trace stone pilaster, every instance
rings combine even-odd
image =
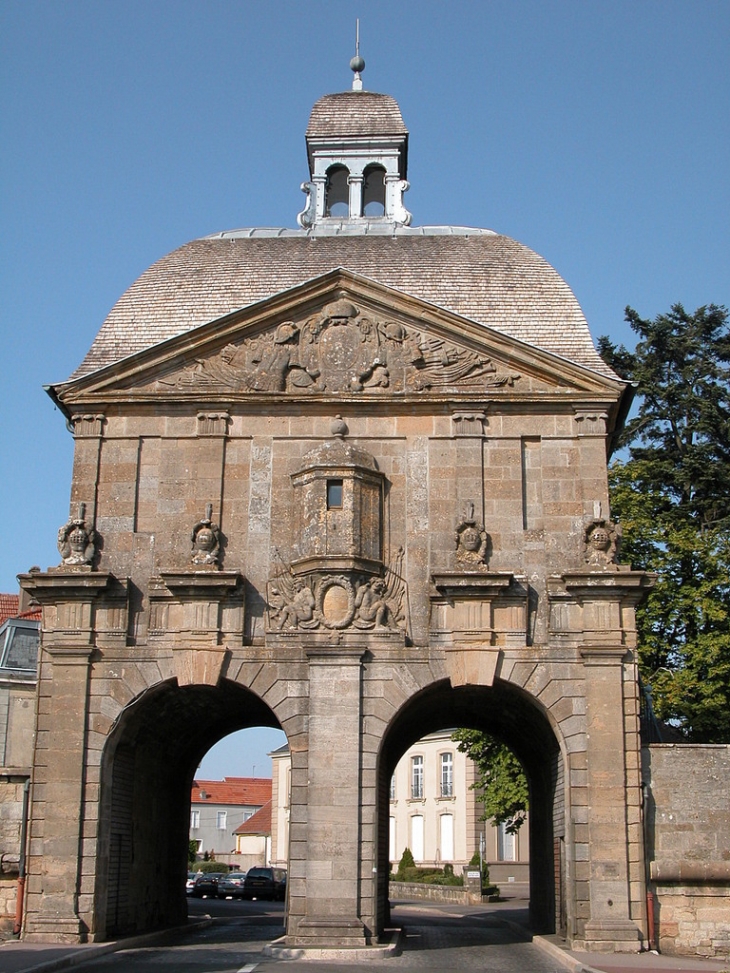
[[[293,936],[288,937],[288,944],[299,946],[366,946],[368,936],[360,916],[359,866],[361,841],[361,812],[360,808],[362,680],[361,665],[364,646],[343,648],[312,648],[308,650],[310,679],[309,756],[309,778],[307,792],[306,855],[306,916],[300,920]]]
[[[78,895],[83,858],[81,854],[84,814],[85,758],[90,661],[94,650],[97,603],[115,582],[111,574],[80,568],[20,576],[20,584],[42,604],[43,614],[38,715],[31,810],[25,931],[25,939],[32,942],[82,942],[89,931],[79,916]]]
[[[652,575],[617,569],[564,576],[566,591],[580,609],[582,636],[580,652],[584,665],[587,735],[586,753],[589,812],[587,830],[589,855],[588,892],[590,915],[584,926],[584,945],[591,950],[607,952],[632,952],[640,949],[640,929],[632,912],[631,876],[628,852],[630,823],[627,810],[638,800],[638,779],[627,767],[627,744],[624,683],[624,667],[633,644],[635,606],[653,582]]]

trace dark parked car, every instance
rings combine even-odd
[[[253,867],[247,872],[243,888],[242,897],[249,900],[254,898],[284,901],[286,893],[287,872],[283,869],[267,867]]]
[[[230,896],[234,898],[239,897],[243,897],[243,887],[246,876],[246,872],[233,872],[220,878],[217,887],[217,894],[219,898],[224,898]]]
[[[218,883],[219,879],[227,877],[222,873],[204,873],[197,877],[194,885],[190,893],[193,897],[216,896],[217,894]]]

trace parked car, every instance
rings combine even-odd
[[[246,872],[233,872],[220,878],[217,887],[217,894],[219,898],[224,898],[230,896],[234,898],[239,897],[243,897],[243,887],[246,876]]]
[[[195,883],[198,876],[198,872],[187,872],[186,889],[186,894],[191,896]]]
[[[284,901],[286,894],[287,871],[283,869],[267,867],[255,867],[248,870],[244,882],[242,896],[245,900],[256,898]]]
[[[202,897],[207,895],[215,897],[217,895],[218,881],[222,878],[227,877],[222,873],[203,873],[196,878],[193,888],[190,894],[194,897]]]

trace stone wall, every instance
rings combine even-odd
[[[22,776],[5,772],[0,769],[0,939],[7,938],[12,932],[16,911],[18,873],[23,795],[25,780]]]
[[[730,745],[652,745],[643,751],[644,779],[646,786],[646,818],[650,887],[656,898],[656,932],[661,952],[683,955],[730,956],[730,763]]]
[[[466,888],[455,886],[440,886],[421,883],[391,882],[389,884],[389,896],[391,900],[398,899],[421,899],[433,901],[463,904],[477,904],[488,900],[472,893]]]

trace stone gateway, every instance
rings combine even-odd
[[[511,745],[526,769],[531,789],[531,913],[536,932],[562,931],[575,947],[637,951],[647,935],[634,611],[653,579],[619,562],[618,537],[608,509],[607,454],[629,404],[630,390],[598,357],[577,300],[555,270],[528,248],[496,232],[455,226],[413,226],[405,205],[408,133],[395,100],[356,88],[317,101],[306,132],[310,172],[299,229],[242,229],[195,240],[157,262],[118,300],[77,372],[50,392],[74,430],[75,453],[69,522],[60,530],[58,567],[23,576],[21,585],[43,605],[43,629],[24,936],[33,941],[99,940],[184,921],[190,791],[197,764],[212,744],[234,730],[257,725],[282,727],[292,760],[287,944],[301,947],[374,944],[388,917],[388,793],[395,765],[409,746],[427,733],[462,725],[491,732]]]

